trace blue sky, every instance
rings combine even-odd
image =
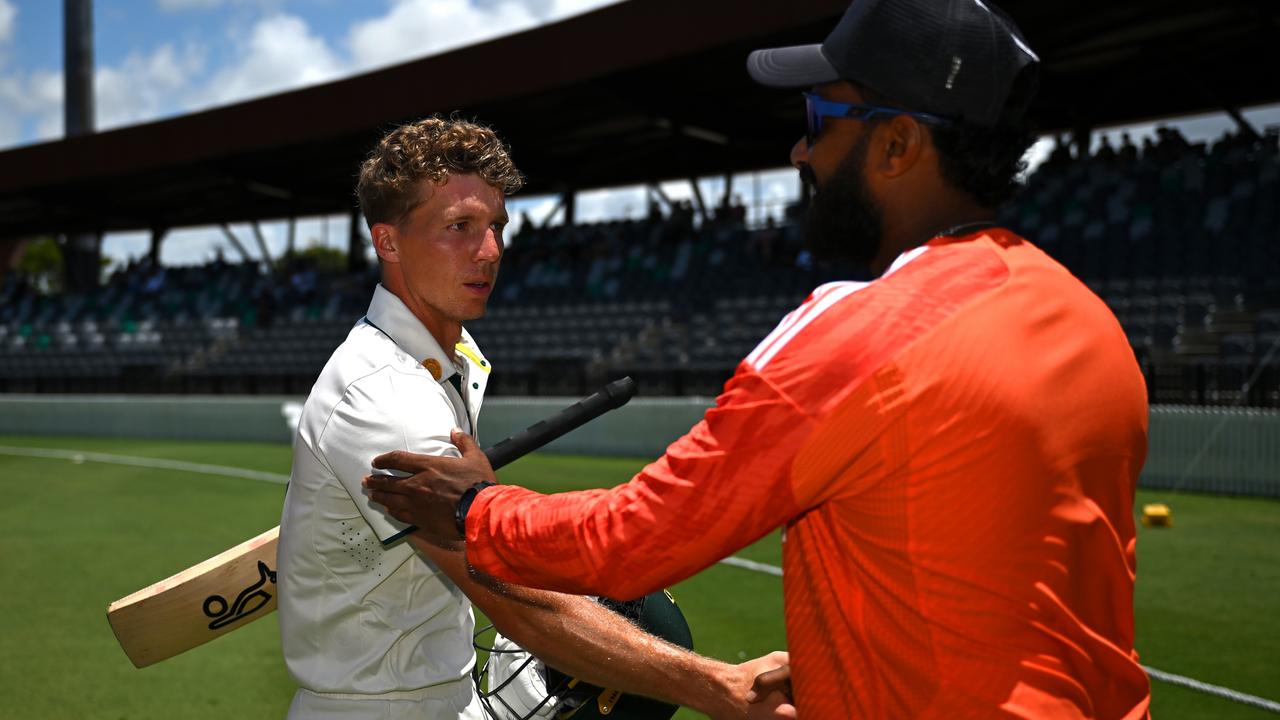
[[[96,0],[94,14],[96,127],[103,130],[152,120],[327,81],[525,29],[611,4],[618,0]],[[56,139],[62,136],[62,2],[55,0],[0,0],[0,149]],[[751,204],[762,204],[752,217],[777,213],[800,189],[793,170],[735,177],[733,188]],[[202,263],[220,246],[232,259],[236,255],[218,228],[192,228],[172,232],[163,246],[162,263]],[[644,213],[646,196],[640,187],[585,194],[576,202],[579,222]],[[322,243],[345,248],[346,217],[302,221],[296,234],[302,244]],[[1193,140],[1217,138],[1231,123],[1221,114],[1171,121]],[[145,233],[107,235],[103,251],[116,262],[144,253],[149,245]],[[526,209],[537,220],[553,210],[554,198],[517,198],[509,205],[514,218]],[[283,251],[287,228],[281,223],[263,223],[262,231],[273,256]],[[1245,112],[1259,129],[1280,122],[1280,105]],[[685,181],[662,184],[667,196],[680,200],[693,194]],[[702,181],[704,197],[719,197],[724,181],[716,177]],[[249,226],[233,228],[248,248],[256,250]],[[1155,122],[1128,128],[1137,138],[1153,132]],[[1036,156],[1047,154],[1047,142],[1036,149]],[[786,147],[779,149],[779,164],[785,163]]]
[[[104,129],[156,119],[330,80],[513,32],[610,4],[613,0],[204,0],[99,0],[94,7],[95,76],[98,129]],[[0,148],[52,139],[61,136],[62,3],[55,0],[0,0]]]

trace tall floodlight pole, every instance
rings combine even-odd
[[[64,80],[65,100],[64,107],[65,137],[73,137],[94,132],[93,43],[92,0],[64,0]]]
[[[70,138],[94,133],[93,42],[92,0],[64,0],[64,136]],[[101,254],[101,236],[96,233],[80,231],[66,235],[63,239],[64,275],[67,289],[73,291],[97,287]]]

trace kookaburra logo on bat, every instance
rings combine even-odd
[[[275,586],[277,573],[269,568],[261,559],[257,564],[259,572],[259,579],[251,585],[240,591],[233,604],[229,607],[225,598],[217,594],[209,596],[203,603],[204,614],[214,620],[208,625],[211,630],[220,628],[248,616],[265,606],[272,599],[272,593],[264,589],[268,580]]]

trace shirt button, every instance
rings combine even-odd
[[[478,383],[472,383],[472,388],[474,389],[478,389],[479,387]]]

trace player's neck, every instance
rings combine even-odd
[[[394,273],[383,272],[382,282],[383,286],[398,298],[432,336],[446,355],[453,355],[453,349],[461,339],[462,326],[461,322],[448,316],[429,304],[418,300],[407,288],[402,279]]]
[[[899,255],[924,244],[937,237],[994,220],[996,214],[995,210],[983,207],[956,193],[944,193],[919,203],[913,212],[898,213],[895,218],[886,213],[880,251],[871,266],[876,275],[882,274]]]
[[[447,356],[452,357],[456,346],[461,339],[462,324],[457,322],[441,319],[437,317],[426,318],[416,313],[415,314],[436,341]]]

